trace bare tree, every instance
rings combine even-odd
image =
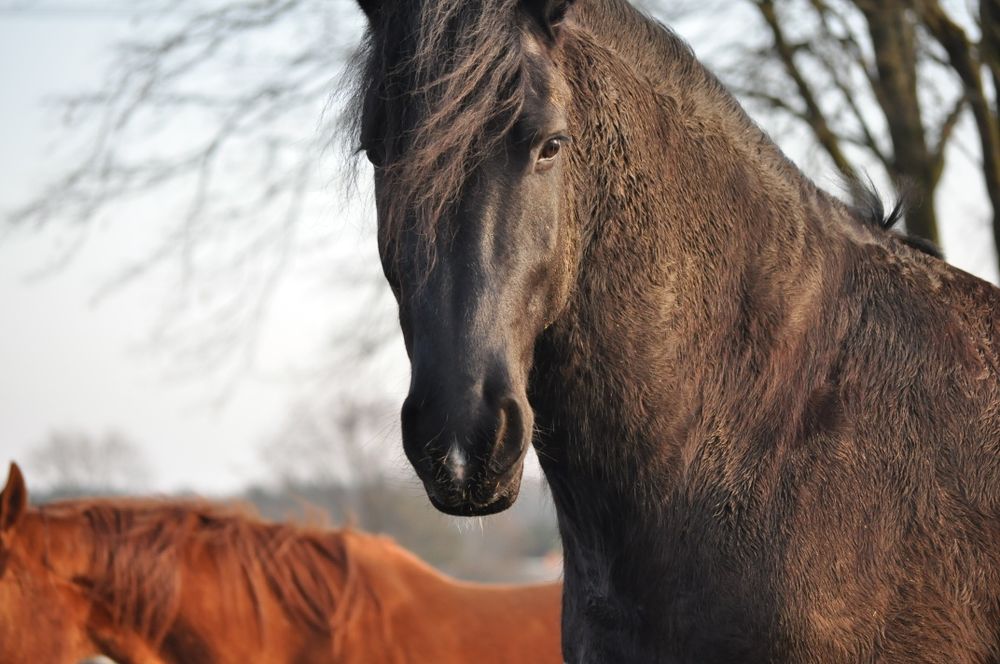
[[[398,444],[398,403],[377,396],[363,397],[342,391],[332,400],[302,403],[292,410],[283,429],[260,450],[265,463],[285,489],[340,487],[347,498],[349,513],[367,528],[379,530],[388,526],[399,513],[392,503],[398,496],[388,488],[397,482],[393,471],[399,459]]]
[[[148,464],[137,444],[119,432],[112,431],[99,438],[77,431],[55,431],[31,453],[28,462],[30,474],[51,490],[74,493],[87,492],[121,492],[140,491],[145,489],[150,477]]]
[[[756,41],[738,41],[716,56],[723,80],[739,95],[764,113],[780,113],[806,129],[831,163],[845,178],[856,179],[860,170],[882,169],[894,183],[908,183],[920,196],[906,218],[909,231],[936,242],[940,235],[934,200],[960,123],[971,112],[980,140],[979,162],[992,205],[995,230],[1000,212],[1000,188],[996,173],[1000,150],[997,140],[997,103],[995,83],[992,90],[983,81],[988,74],[996,81],[998,18],[997,0],[972,1],[966,11],[959,4],[932,0],[744,0],[727,7],[751,8],[768,38]],[[707,15],[727,9],[720,4],[681,6],[681,15]],[[662,0],[649,0],[653,11],[677,14],[679,10]],[[970,36],[969,29],[981,30],[981,40]]]
[[[929,0],[916,0],[916,11],[919,19],[946,54],[948,63],[961,81],[979,135],[984,183],[994,211],[992,223],[997,250],[1000,255],[1000,0],[980,0],[978,31],[980,35],[978,41],[947,12],[940,2]]]
[[[174,368],[235,374],[255,362],[261,324],[281,280],[291,272],[293,262],[318,261],[325,250],[326,270],[334,254],[316,244],[332,236],[306,221],[326,218],[331,225],[344,222],[327,194],[342,162],[332,144],[342,68],[356,44],[363,24],[353,0],[145,0],[132,5],[132,38],[119,45],[103,86],[61,100],[66,135],[83,145],[50,184],[4,218],[8,229],[30,230],[52,227],[74,234],[63,260],[71,259],[88,238],[88,233],[101,219],[166,228],[158,244],[119,268],[95,297],[99,298],[156,270],[175,271],[177,284],[155,326],[154,345],[169,350]],[[24,13],[47,8],[42,0],[18,5]]]
[[[383,480],[391,468],[384,441],[396,434],[397,405],[381,398],[360,399],[342,394],[332,402],[315,403],[302,403],[293,409],[279,433],[263,447],[262,452],[266,464],[273,474],[286,485],[297,485],[348,483],[357,485],[376,484]]]

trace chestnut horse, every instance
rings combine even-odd
[[[1000,291],[899,239],[876,198],[847,205],[816,186],[791,163],[678,37],[623,0],[358,0],[368,20],[352,108],[358,145],[373,164],[382,269],[397,299],[412,381],[401,413],[403,446],[433,505],[453,515],[479,515],[506,509],[517,497],[525,452],[533,443],[553,493],[565,553],[564,656],[568,663],[741,662],[1000,662]]]
[[[263,522],[249,515],[202,503],[161,500],[75,500],[28,508],[24,481],[15,465],[0,498],[0,664],[70,664],[100,653],[122,664],[283,663],[382,664],[559,663],[559,585],[499,586],[463,583],[448,579],[388,539],[350,530],[324,530]]]

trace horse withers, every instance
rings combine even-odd
[[[351,530],[316,529],[262,521],[243,511],[190,501],[116,499],[73,500],[29,508],[23,477],[15,465],[0,498],[0,664],[71,664],[101,654],[121,664],[331,664],[505,664],[513,662],[560,664],[559,641],[560,584],[509,586],[457,582],[442,575],[388,539]]]
[[[678,37],[622,0],[359,0],[368,20],[353,106],[357,144],[373,164],[381,262],[399,305],[400,323],[411,365],[410,390],[402,408],[403,446],[433,505],[453,515],[482,515],[507,508],[517,496],[524,456],[533,443],[553,493],[565,553],[564,656],[570,664],[641,662],[989,662],[1000,656],[1000,291],[889,234],[879,205],[844,204],[806,179]]]

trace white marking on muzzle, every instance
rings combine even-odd
[[[447,456],[447,462],[456,482],[462,483],[465,479],[467,463],[467,457],[465,452],[462,448],[457,440],[452,445]]]

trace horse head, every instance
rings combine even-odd
[[[525,455],[533,435],[533,415],[527,388],[537,339],[566,307],[577,261],[579,230],[573,223],[572,188],[568,186],[572,147],[568,86],[559,68],[560,31],[572,2],[531,0],[390,3],[367,0],[360,2],[369,19],[368,52],[357,103],[359,145],[373,165],[383,271],[398,301],[400,322],[411,365],[410,389],[402,409],[403,447],[435,506],[446,513],[478,516],[506,509],[517,497]]]

